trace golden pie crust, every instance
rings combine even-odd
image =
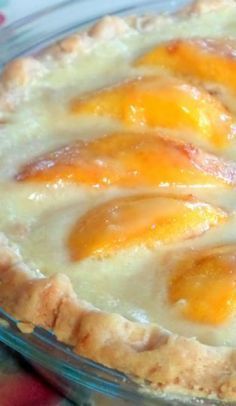
[[[69,279],[66,275],[57,274],[49,278],[43,277],[38,278],[19,256],[15,247],[1,234],[0,239],[0,305],[8,312],[20,321],[19,326],[24,333],[30,331],[37,325],[53,331],[58,339],[71,346],[79,354],[150,383],[151,387],[168,393],[176,393],[227,400],[236,400],[236,349],[229,347],[215,347],[205,345],[192,338],[187,338],[170,333],[156,325],[131,322],[117,314],[106,313],[79,299],[76,295]],[[212,9],[235,6],[235,0],[198,0],[176,15],[162,16],[129,17],[125,19],[117,17],[105,17],[88,30],[65,39],[45,50],[37,57],[28,57],[13,61],[5,67],[1,77],[0,86],[0,121],[9,112],[13,111],[16,106],[27,97],[27,89],[35,81],[45,75],[59,63],[72,63],[74,58],[82,52],[92,49],[94,44],[101,40],[111,40],[131,30],[148,31],[158,24],[165,26],[166,19],[186,18],[190,14],[205,13]]]

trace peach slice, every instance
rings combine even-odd
[[[204,90],[180,80],[171,78],[155,77],[146,77],[123,83],[119,85],[104,89],[79,99],[75,99],[70,102],[70,110],[72,114],[77,116],[82,115],[107,116],[121,121],[128,126],[143,127],[148,126],[152,128],[158,127],[193,132],[195,137],[199,137],[201,141],[205,141],[214,146],[219,147],[224,147],[234,135],[234,128],[231,116],[221,102]]]
[[[178,39],[157,46],[136,60],[134,65],[139,66],[163,67],[168,69],[177,74],[186,75],[205,81],[218,83],[227,87],[231,90],[236,91],[236,79],[235,75],[236,65],[236,41],[216,39],[198,39],[192,40]]]
[[[225,162],[190,145],[164,138],[152,133],[114,133],[100,138],[87,141],[78,141],[41,157],[23,167],[16,177],[17,181],[56,182],[60,180],[98,187],[120,186],[124,187],[149,186],[171,186],[186,185],[209,186],[223,184],[234,184],[236,179],[236,164]]]
[[[198,253],[192,256],[188,253],[186,259],[182,260],[173,273],[170,280],[169,291],[169,299],[171,303],[175,303],[179,302],[181,305],[181,310],[185,318],[195,322],[203,323],[213,325],[218,325],[224,323],[236,310],[236,246],[224,246],[207,251]]]
[[[71,231],[68,238],[68,245],[71,261],[78,261],[90,256],[100,258],[102,258],[113,254],[119,250],[137,245],[144,245],[151,248],[163,244],[168,244],[194,237],[206,231],[211,227],[226,220],[227,216],[225,212],[208,204],[199,201],[190,197],[181,198],[169,197],[161,197],[157,195],[140,195],[136,196],[117,198],[102,204],[92,209],[76,222]]]

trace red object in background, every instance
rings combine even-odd
[[[34,405],[41,406],[59,406],[61,398],[51,387],[43,383],[40,379],[26,373],[19,373],[0,380],[0,402],[1,406],[30,406]]]
[[[6,18],[4,14],[0,12],[0,25],[4,24],[4,23],[6,20]]]

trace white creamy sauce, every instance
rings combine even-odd
[[[227,187],[197,188],[182,187],[169,189],[164,188],[154,189],[160,193],[193,194],[200,199],[224,209],[230,213],[230,219],[224,224],[212,229],[203,235],[180,244],[165,247],[152,251],[144,247],[136,247],[121,251],[116,254],[102,260],[90,258],[74,263],[70,261],[66,244],[68,235],[74,222],[90,208],[113,197],[140,192],[142,190],[112,189],[106,191],[61,183],[54,185],[14,183],[14,176],[22,164],[27,163],[35,157],[77,139],[89,139],[123,127],[119,124],[106,119],[71,118],[68,114],[66,107],[69,100],[73,97],[129,77],[136,77],[145,71],[132,68],[128,62],[158,42],[177,37],[218,37],[225,36],[236,37],[236,12],[222,10],[199,17],[161,27],[150,33],[142,34],[132,33],[119,40],[97,46],[91,54],[81,57],[71,65],[60,66],[44,80],[43,85],[39,82],[29,91],[28,100],[19,109],[6,127],[0,130],[0,227],[12,241],[17,244],[26,262],[45,275],[50,275],[56,272],[65,273],[69,276],[78,295],[103,310],[120,313],[128,318],[146,323],[154,322],[173,332],[187,336],[195,336],[202,342],[217,345],[236,345],[236,317],[217,327],[190,322],[183,318],[177,308],[168,304],[166,288],[171,264],[168,258],[177,261],[182,251],[191,252],[192,250],[236,242],[236,196],[235,189]],[[236,110],[236,99],[227,93],[225,97],[234,115]],[[236,145],[232,144],[228,151],[224,151],[224,156],[236,160]],[[187,138],[188,134],[180,132],[177,136],[183,139]],[[176,136],[176,132],[168,133]]]

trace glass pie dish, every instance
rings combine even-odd
[[[159,404],[168,405],[195,404],[217,405],[216,401],[197,399],[177,399],[158,394],[153,395],[147,386],[142,385],[123,374],[76,355],[66,346],[58,342],[52,334],[38,327],[32,334],[22,334],[17,327],[17,321],[1,310],[0,315],[3,321],[0,328],[0,340],[23,355],[42,374],[63,393],[78,404],[84,404],[120,405],[124,402],[130,402],[130,404]],[[141,14],[147,12],[168,12],[182,7],[188,1],[167,1],[119,0],[108,3],[97,1],[89,0],[87,1],[64,1],[18,21],[1,30],[0,46],[1,50],[0,61],[0,66],[4,66],[9,61],[22,55],[35,53],[57,40],[92,23],[104,15],[113,13],[118,15],[135,14]]]
[[[58,389],[61,393],[74,402],[79,405],[90,406],[90,405],[103,406],[118,405],[116,406],[135,405],[150,405],[177,406],[186,405],[190,406],[201,405],[205,406],[224,405],[221,401],[214,401],[198,398],[171,397],[158,393],[154,393],[149,389],[148,385],[142,385],[131,378],[117,371],[77,355],[67,346],[57,341],[51,333],[41,328],[36,328],[32,334],[24,334],[19,331],[16,320],[0,309],[0,341],[19,353],[32,364],[35,369],[49,382]],[[227,402],[227,406],[234,405]]]

